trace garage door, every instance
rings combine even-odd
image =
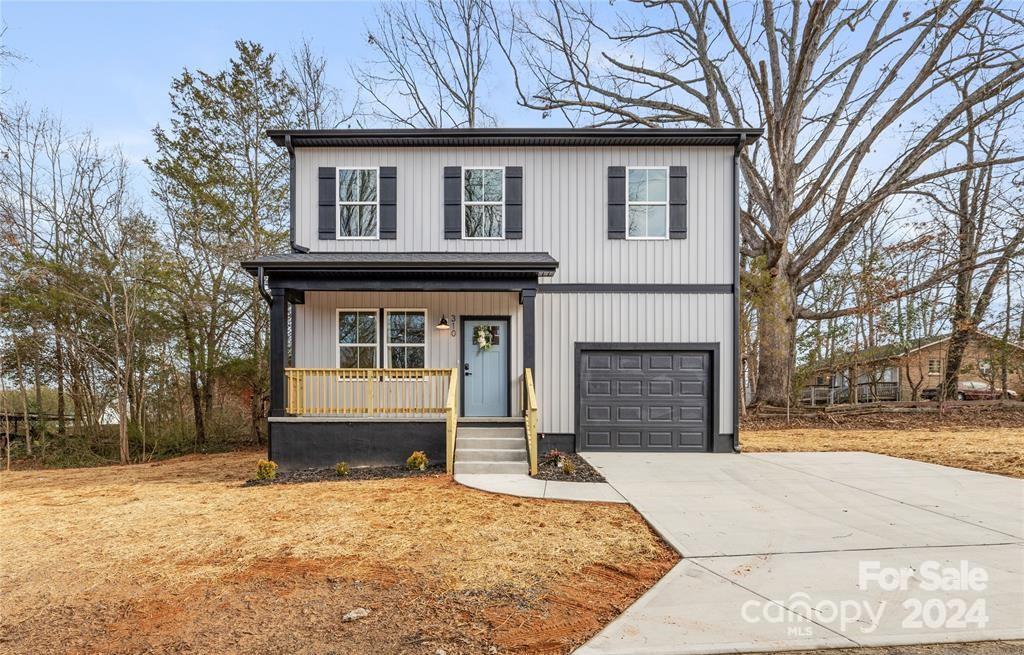
[[[711,355],[708,351],[658,350],[595,350],[580,351],[577,427],[581,448],[585,450],[625,450],[708,451],[710,442]]]

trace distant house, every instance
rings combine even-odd
[[[802,404],[813,405],[854,402],[851,386],[856,388],[856,402],[901,401],[921,400],[923,392],[939,387],[946,371],[950,334],[944,334],[913,341],[910,345],[892,344],[874,347],[857,353],[850,353],[831,362],[817,364],[805,369],[809,378],[801,397]],[[1001,365],[1004,349],[1008,348],[1008,389],[1024,397],[1024,346],[1005,342],[987,334],[977,333],[966,347],[959,374],[960,382],[978,383],[995,390],[1001,390]]]

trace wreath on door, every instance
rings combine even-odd
[[[473,337],[473,341],[477,346],[479,352],[487,352],[493,347],[494,336],[490,326],[484,325],[478,325],[474,328]]]

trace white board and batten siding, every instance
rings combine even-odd
[[[452,314],[460,316],[509,316],[512,333],[511,348],[511,380],[518,381],[522,375],[522,315],[517,293],[385,292],[310,292],[305,294],[305,304],[297,305],[295,329],[295,366],[301,368],[332,368],[337,366],[338,342],[337,309],[426,310],[426,322],[425,367],[430,368],[461,368],[460,345],[462,339],[461,326],[456,323],[457,336],[452,336],[449,330],[438,330],[434,327],[444,313],[450,324]],[[513,412],[521,407],[519,383],[510,383]]]
[[[296,242],[314,251],[469,252],[548,252],[560,263],[556,275],[544,281],[563,283],[621,283],[732,284],[732,147],[692,147],[406,148],[301,148],[296,150]],[[608,240],[607,179],[609,166],[688,166],[688,234],[685,240]],[[448,166],[523,166],[523,238],[519,240],[445,240],[443,214],[443,169]],[[320,240],[318,236],[318,167],[372,167],[397,166],[397,240]]]
[[[541,278],[541,284],[669,284],[732,285],[734,272],[733,225],[733,147],[557,147],[441,148],[409,147],[405,148],[300,148],[296,150],[296,243],[313,251],[446,252],[548,252],[560,263],[554,278]],[[732,434],[735,387],[733,343],[734,298],[729,293],[545,293],[542,288],[536,299],[536,380],[542,433],[574,433],[576,342],[720,343],[718,432]],[[516,294],[307,292],[305,305],[297,306],[297,367],[335,366],[336,308],[411,308],[428,310],[427,367],[459,366],[459,339],[431,329],[441,315],[512,315],[512,379],[522,374],[521,311]],[[613,240],[608,238],[607,179],[609,166],[686,166],[688,175],[687,239],[667,240]],[[523,238],[519,240],[445,240],[444,235],[443,170],[447,166],[523,166]],[[397,240],[319,240],[318,235],[318,167],[397,167]],[[519,384],[512,384],[514,412],[520,407]]]
[[[732,407],[734,388],[732,345],[732,295],[692,294],[584,293],[580,294],[545,293],[537,295],[537,331],[536,358],[538,369],[536,384],[541,417],[542,432],[575,433],[575,343],[720,343],[719,430],[721,434],[731,434],[733,420]]]

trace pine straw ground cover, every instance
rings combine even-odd
[[[488,494],[462,487],[445,477],[243,487],[260,455],[240,453],[190,457],[149,465],[68,470],[22,471],[0,474],[0,653],[434,653],[440,648],[449,653],[567,653],[596,632],[664,574],[677,560],[630,507],[523,499]],[[342,614],[359,606],[372,611],[366,619],[343,623]]]
[[[993,427],[981,429],[955,426],[918,429],[906,427],[899,429],[810,428],[741,430],[741,444],[743,452],[832,451],[864,451],[979,471],[1024,478],[1024,427]]]

